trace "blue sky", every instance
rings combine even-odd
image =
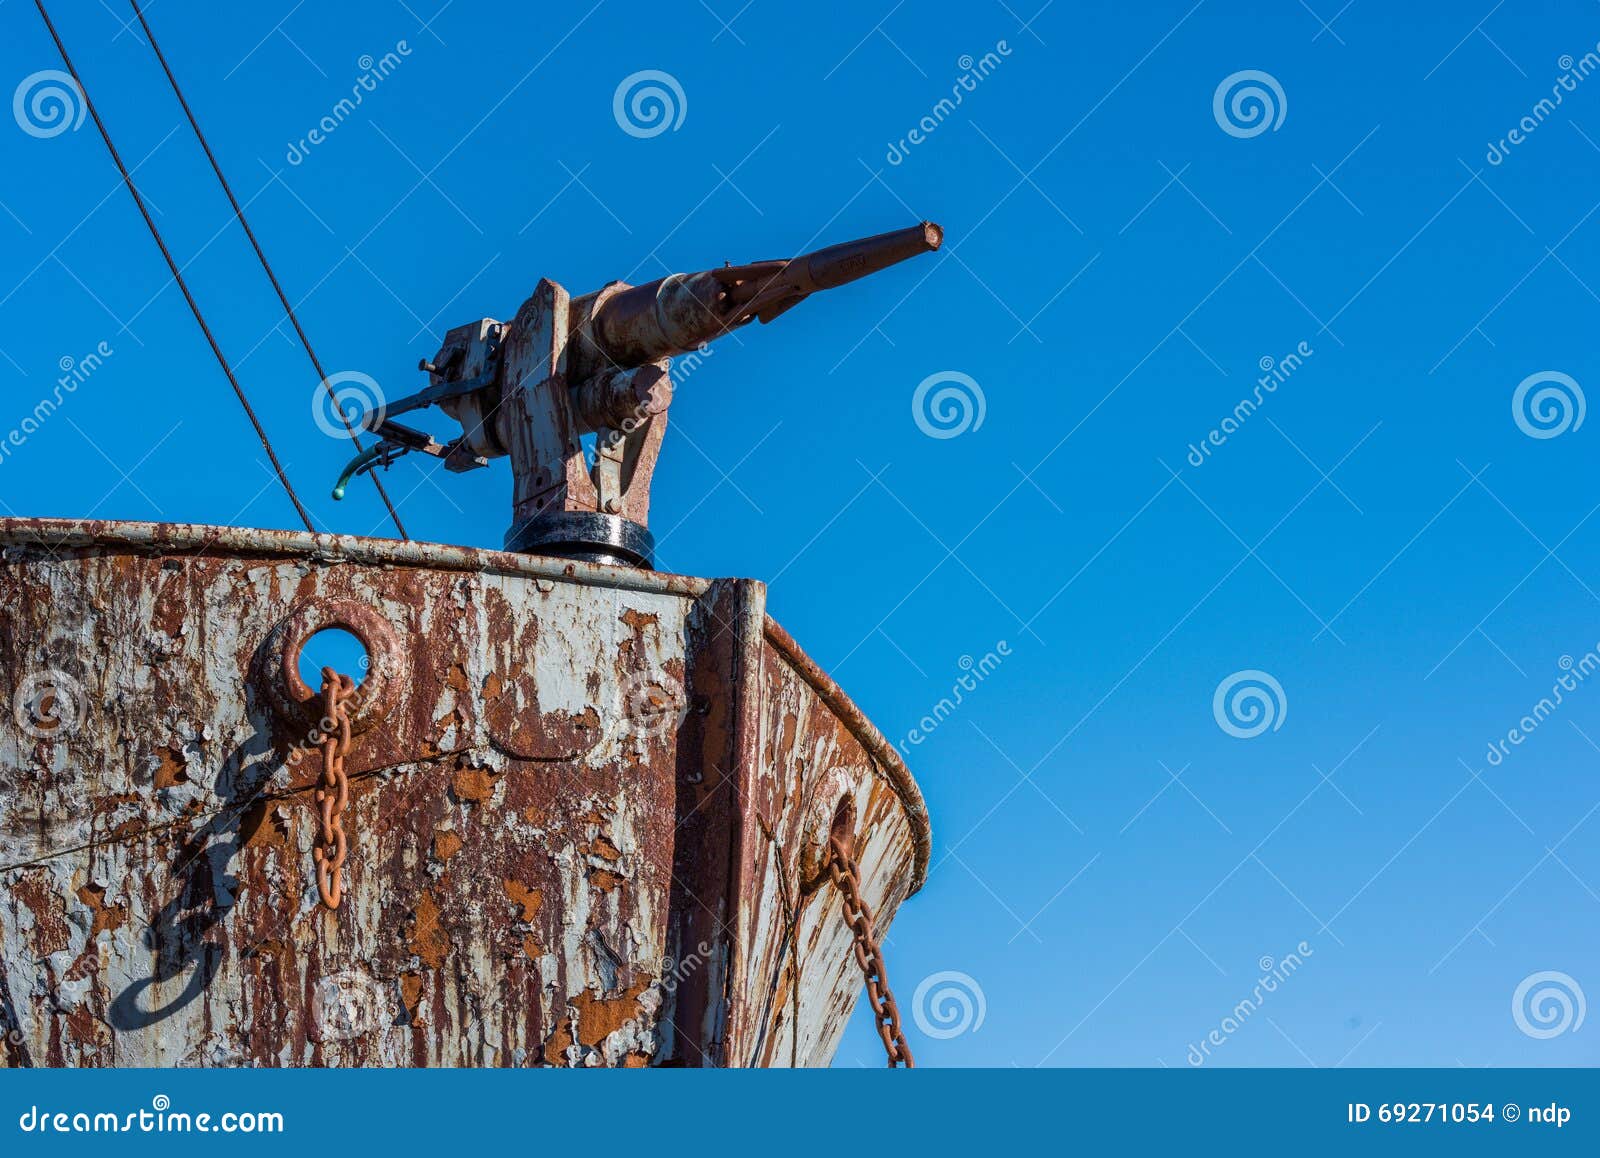
[[[945,250],[724,342],[679,394],[655,486],[653,522],[669,570],[770,580],[770,609],[897,741],[935,708],[973,659],[1010,651],[953,715],[906,751],[934,816],[934,873],[894,924],[888,965],[907,1010],[923,979],[959,972],[975,1013],[944,1030],[930,996],[909,1035],[923,1065],[1179,1065],[1292,952],[1301,966],[1212,1050],[1204,1065],[1567,1065],[1600,1060],[1596,1027],[1512,1010],[1523,981],[1554,972],[1569,1001],[1600,992],[1600,681],[1581,682],[1496,765],[1486,755],[1600,640],[1600,480],[1576,400],[1600,379],[1600,84],[1582,61],[1600,42],[1600,10],[1590,3],[1097,5],[981,3],[754,4],[520,6],[387,0],[239,8],[155,0],[148,13],[326,364],[407,393],[446,328],[483,316],[509,317],[543,275],[576,289],[761,258],[933,219],[947,228]],[[14,426],[102,341],[112,352],[54,416],[0,459],[0,500],[6,513],[290,526],[296,522],[89,123],[56,136],[0,131],[0,367]],[[319,526],[348,533],[388,533],[369,486],[337,505],[326,494],[348,451],[312,422],[313,378],[123,5],[57,0],[55,16],[98,103]],[[453,477],[406,460],[385,477],[416,537],[497,547],[509,517],[506,467]],[[623,131],[612,109],[618,84],[643,69],[669,73],[681,90],[681,124],[649,137]],[[9,86],[60,64],[31,4],[0,2]],[[1213,695],[1238,672],[1269,673],[1275,726],[1243,738],[1220,726]],[[929,437],[912,410],[919,383],[953,372],[984,418],[953,437]],[[1217,89],[1241,71],[1267,74],[1272,128],[1217,112]],[[400,62],[321,143],[290,155],[379,57]],[[1567,400],[1560,434],[1512,408],[1528,379]],[[1265,358],[1283,377],[1196,467],[1189,453],[1255,394]],[[870,1024],[858,1015],[836,1063],[879,1065]]]

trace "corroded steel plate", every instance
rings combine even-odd
[[[417,543],[200,526],[1,519],[0,536],[0,1021],[8,1065],[818,1065],[829,1061],[861,984],[836,892],[819,884],[820,856],[830,830],[853,833],[867,897],[884,928],[927,871],[929,828],[920,795],[894,750],[764,612],[764,587]],[[319,906],[313,876],[316,700],[296,674],[300,643],[329,625],[361,636],[371,659],[354,726],[345,903],[334,913]]]

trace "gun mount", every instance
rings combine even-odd
[[[418,366],[430,376],[427,388],[360,416],[356,424],[381,440],[349,463],[333,492],[340,499],[351,478],[415,451],[441,458],[448,471],[480,468],[496,457],[510,457],[513,471],[513,520],[504,540],[506,550],[650,567],[655,543],[648,529],[649,489],[673,394],[670,358],[696,350],[755,319],[767,324],[815,292],[834,289],[941,246],[942,229],[926,221],[914,227],[829,247],[797,257],[674,275],[634,287],[618,281],[574,299],[556,282],[544,278],[510,323],[485,318],[449,330],[438,353]],[[461,425],[462,435],[444,444],[394,418],[435,404]],[[593,435],[592,459],[584,438]]]

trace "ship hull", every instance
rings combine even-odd
[[[0,519],[0,702],[9,714],[0,730],[0,1052],[8,1065],[157,1066],[823,1065],[830,1060],[862,983],[838,897],[821,865],[830,832],[849,835],[882,930],[927,872],[927,814],[909,773],[882,736],[764,612],[765,587],[444,546],[232,528]],[[354,631],[371,658],[353,715],[344,897],[337,911],[320,904],[313,874],[321,702],[294,674],[303,640],[326,626]]]

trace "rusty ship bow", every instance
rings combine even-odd
[[[0,1055],[9,1065],[128,1066],[812,1066],[830,1061],[862,983],[843,895],[829,872],[830,850],[848,847],[880,932],[928,870],[929,824],[919,792],[899,756],[847,697],[765,613],[763,584],[411,542],[217,527],[0,519],[0,677],[7,726],[0,728]],[[323,701],[298,672],[301,645],[326,627],[357,635],[369,659],[349,713],[343,897],[336,910],[321,902],[316,882]]]

